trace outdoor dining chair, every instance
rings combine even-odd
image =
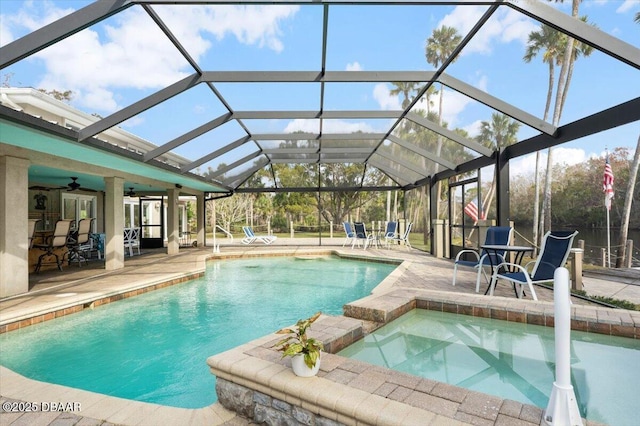
[[[453,278],[452,285],[455,286],[456,282],[458,266],[471,267],[477,269],[476,286],[476,293],[479,293],[480,285],[481,275],[485,275],[485,280],[490,284],[490,279],[486,273],[485,268],[491,269],[493,266],[505,262],[505,251],[492,251],[482,250],[479,254],[476,250],[468,249],[464,249],[457,253],[454,263]],[[487,228],[484,245],[508,245],[512,239],[513,231],[513,227],[504,227],[494,226]],[[473,260],[466,260],[467,257],[473,257]],[[494,272],[492,269],[490,275]]]
[[[128,250],[130,258],[134,253],[134,249],[137,249],[139,255],[141,254],[140,249],[140,228],[134,227],[136,228],[124,228],[124,245],[126,250]]]
[[[353,249],[357,243],[359,246],[361,241],[363,244],[363,248],[366,250],[368,246],[373,240],[373,235],[367,233],[366,227],[364,223],[360,222],[354,223],[355,232],[355,236],[352,243],[352,247]]]
[[[92,246],[91,245],[90,235],[93,223],[96,219],[90,218],[80,219],[78,223],[78,227],[77,231],[71,233],[66,244],[69,249],[67,253],[68,265],[76,261],[79,267],[83,261],[86,263],[88,262],[88,253]]]
[[[343,222],[343,226],[345,233],[346,236],[342,246],[344,247],[347,243],[353,243],[355,237],[355,233],[352,228],[350,223],[348,222]]]
[[[516,293],[518,298],[522,298],[523,289],[525,285],[529,287],[533,300],[538,300],[533,285],[553,282],[555,270],[560,267],[564,266],[570,253],[574,237],[579,233],[576,231],[549,231],[544,235],[540,253],[537,259],[522,266],[516,264],[505,262],[497,266],[494,270],[490,286],[490,295],[493,295],[498,280],[503,279],[511,282],[517,289]],[[531,265],[534,265],[530,273],[527,268]]]
[[[55,225],[53,234],[46,237],[43,243],[34,244],[33,247],[45,252],[39,256],[37,264],[34,270],[36,273],[40,271],[44,258],[54,256],[59,270],[62,271],[62,259],[65,255],[59,256],[56,250],[66,248],[68,239],[71,229],[72,220],[58,220]]]
[[[404,244],[406,248],[410,251],[412,247],[411,246],[409,239],[410,234],[413,224],[412,222],[409,222],[405,231],[402,236],[395,236],[394,238],[390,238],[389,240],[389,244],[392,242],[396,242],[400,244]]]
[[[28,222],[28,247],[30,250],[33,246],[36,229],[37,224],[42,220],[40,219],[29,219]]]
[[[398,222],[396,221],[391,221],[387,223],[384,235],[385,243],[386,247],[389,248],[392,241],[394,241],[397,235]]]

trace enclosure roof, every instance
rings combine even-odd
[[[477,138],[479,123],[490,123],[497,112],[520,124],[513,144],[504,144],[502,158],[506,160],[632,123],[640,119],[640,85],[631,83],[625,93],[606,93],[606,80],[618,77],[640,82],[640,49],[594,25],[574,18],[548,2],[487,0],[441,1],[351,1],[327,0],[297,1],[99,0],[68,14],[0,48],[0,70],[19,75],[23,66],[53,55],[63,55],[81,39],[109,40],[108,48],[125,50],[132,63],[153,48],[167,66],[153,69],[134,67],[122,62],[103,64],[88,50],[86,63],[68,63],[68,83],[81,88],[79,101],[91,114],[88,91],[103,84],[115,67],[123,70],[117,74],[122,92],[112,83],[113,96],[105,99],[103,111],[92,120],[57,133],[64,139],[94,148],[107,132],[127,125],[143,142],[136,152],[109,151],[110,158],[126,157],[142,176],[158,170],[203,182],[207,192],[234,192],[314,190],[314,184],[290,183],[280,173],[289,166],[324,169],[334,164],[363,166],[360,180],[346,188],[331,182],[323,184],[325,190],[407,189],[493,164],[498,156],[498,142]],[[539,30],[542,24],[575,38],[580,46],[593,48],[592,59],[581,59],[577,65],[595,81],[589,92],[569,93],[564,115],[557,123],[543,115],[550,71],[540,58],[525,63],[525,45],[505,44],[483,52],[497,30],[507,40],[513,22],[528,33]],[[429,39],[440,25],[455,27],[461,38],[429,59]],[[125,20],[142,26],[149,40],[115,35],[115,27],[123,31]],[[37,123],[3,109],[1,118],[35,127]],[[218,28],[238,15],[251,23],[243,28]],[[442,115],[457,103],[463,103],[466,117]],[[222,53],[222,41],[235,33],[235,47]],[[271,18],[274,27],[258,36],[252,33]],[[200,26],[197,38],[191,29],[203,20],[211,20],[210,28]],[[487,71],[482,62],[487,58],[503,66]],[[467,16],[466,26],[452,17]],[[368,64],[357,63],[360,56],[369,58]],[[54,133],[49,122],[40,129]],[[290,36],[299,42],[284,44]],[[145,130],[134,125],[145,122]],[[75,67],[87,68],[81,74]]]

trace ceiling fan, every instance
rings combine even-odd
[[[68,184],[67,185],[68,189],[66,190],[69,192],[75,191],[79,189],[82,189],[83,191],[94,192],[98,192],[98,191],[84,187],[81,188],[81,184],[77,182],[78,177],[69,177],[72,181]]]
[[[133,187],[129,187],[129,191],[125,193],[125,195],[131,197],[135,197],[136,195],[135,191],[134,193],[134,189]]]

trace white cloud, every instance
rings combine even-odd
[[[366,132],[375,132],[376,130],[368,124],[363,122],[349,122],[341,120],[326,120],[323,124],[323,133],[351,133],[359,131]],[[297,119],[292,121],[285,127],[284,132],[286,133],[299,131],[311,133],[319,133],[319,125],[318,120]]]
[[[624,0],[620,6],[616,9],[616,13],[624,13],[634,9],[634,7],[638,5],[638,1],[636,0]]]
[[[220,39],[228,33],[233,34],[242,44],[256,44],[261,47],[267,47],[278,52],[283,50],[284,46],[280,38],[281,32],[279,24],[281,20],[293,17],[299,11],[299,6],[236,6],[231,5],[227,6],[208,6],[205,10],[209,13],[201,14],[202,18],[199,22],[199,28],[210,32]],[[195,13],[199,14],[200,8],[194,8]],[[191,21],[183,21],[187,25],[192,25]]]
[[[458,124],[458,116],[472,101],[471,99],[460,93],[455,91],[445,89],[444,92],[443,108],[442,117],[444,122],[448,123],[448,128],[451,129],[455,128]],[[433,99],[437,107],[439,99]]]
[[[284,130],[285,133],[290,133],[299,131],[311,133],[319,133],[319,120],[299,119],[295,119],[286,126]]]
[[[363,69],[361,65],[356,61],[357,62],[354,62],[347,64],[346,69],[346,71],[362,71]]]
[[[133,88],[144,92],[141,96],[172,84],[193,72],[187,62],[161,32],[142,8],[134,7],[122,12],[109,20],[107,24],[90,27],[32,56],[42,60],[46,69],[42,80],[33,85],[49,89],[70,90],[74,92],[74,104],[89,110],[104,112],[111,112],[121,107],[122,99],[115,94],[117,90]],[[197,61],[211,48],[212,41],[206,38],[206,33],[213,34],[218,40],[228,35],[235,37],[240,43],[268,48],[280,53],[283,48],[280,26],[282,21],[291,17],[299,10],[299,6],[285,7],[246,6],[186,7],[157,7],[158,13],[184,45],[188,47],[190,55]],[[56,9],[49,1],[35,8],[28,1],[20,12],[11,16],[3,16],[2,37],[10,37],[22,30],[32,31],[69,13],[70,9]]]
[[[4,46],[4,45],[8,44],[14,40],[14,37],[10,30],[10,26],[7,25],[5,15],[0,14],[0,47]]]
[[[124,128],[133,128],[140,125],[145,123],[145,119],[141,116],[135,116],[125,121],[120,125]]]
[[[380,106],[381,110],[401,110],[401,102],[398,96],[394,96],[390,94],[390,90],[386,83],[380,83],[375,85],[373,92],[373,96]]]
[[[485,74],[481,74],[483,75],[478,74],[478,80],[473,84],[475,88],[487,92],[488,90],[488,76]]]
[[[528,34],[539,27],[525,16],[509,8],[500,8],[484,25],[476,35],[462,51],[462,55],[467,55],[471,53],[477,53],[488,54],[492,52],[495,42],[507,43],[518,40],[521,44],[526,45]],[[438,28],[444,25],[456,28],[461,35],[465,36],[477,22],[487,9],[480,6],[458,6],[438,23]]]
[[[589,155],[582,149],[575,148],[555,147],[553,150],[553,164],[555,165],[564,164],[568,166],[578,164],[584,162],[594,154]],[[533,175],[535,171],[535,162],[536,154],[534,153],[513,160],[510,166],[511,173],[513,176],[524,175],[526,176]],[[542,171],[546,170],[547,162],[547,151],[545,150],[540,153],[540,165]]]
[[[26,33],[34,31],[56,20],[73,12],[75,10],[70,8],[64,9],[57,8],[52,2],[44,0],[36,4],[32,1],[25,1],[22,8],[15,15],[4,14],[0,14],[0,46],[3,46],[13,41],[17,38],[23,36],[22,32]]]
[[[482,120],[477,120],[468,125],[463,127],[463,130],[467,131],[469,135],[469,138],[473,138],[478,135],[480,134]]]

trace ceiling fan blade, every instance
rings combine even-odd
[[[80,190],[88,192],[98,192],[100,191],[84,187],[79,183],[77,181],[78,177],[70,177],[72,181],[66,186],[68,187],[67,192],[71,192],[73,191]]]

